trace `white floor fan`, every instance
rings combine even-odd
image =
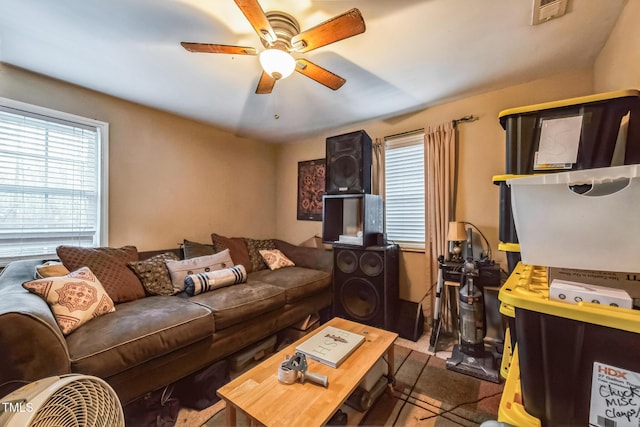
[[[47,427],[51,426],[64,427],[103,427],[119,426],[124,427],[124,416],[120,402],[114,390],[102,379],[87,375],[72,374],[45,378],[26,385],[4,397],[0,401],[0,426],[17,427]]]

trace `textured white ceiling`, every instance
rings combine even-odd
[[[254,94],[261,69],[257,57],[190,53],[179,46],[181,41],[251,46],[262,49],[260,40],[232,0],[0,0],[0,61],[118,97],[216,125],[236,134],[273,142],[289,142],[373,118],[383,118],[418,110],[450,98],[512,85],[569,70],[592,66],[625,4],[625,0],[570,0],[567,15],[538,26],[530,26],[532,0],[259,0],[264,10],[281,10],[295,16],[304,30],[357,6],[367,24],[365,33],[300,55],[348,80],[345,85],[335,92],[297,73],[277,83],[271,95]]]

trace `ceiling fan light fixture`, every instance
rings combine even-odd
[[[296,67],[296,63],[293,57],[286,51],[276,48],[269,48],[260,53],[259,58],[260,63],[264,71],[276,80],[283,79],[292,74]]]
[[[337,90],[345,84],[345,79],[303,58],[294,58],[290,53],[295,52],[296,56],[344,39],[363,33],[366,29],[364,20],[359,10],[355,8],[313,27],[301,32],[299,23],[294,17],[284,12],[276,10],[264,12],[258,0],[234,0],[258,35],[265,50],[259,56],[262,69],[255,94],[271,94],[276,82],[287,77],[295,71],[332,90]],[[256,55],[259,51],[250,47],[206,43],[182,42],[181,45],[190,52],[216,53],[238,55]],[[567,0],[533,0],[538,2],[569,1]]]

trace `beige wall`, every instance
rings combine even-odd
[[[392,119],[370,121],[330,132],[326,136],[336,135],[359,129],[365,129],[372,138],[378,138],[452,120],[467,115],[480,117],[477,121],[459,125],[459,181],[457,207],[457,219],[471,222],[483,232],[490,242],[494,258],[506,268],[505,254],[498,251],[498,224],[499,190],[492,182],[493,175],[505,174],[505,134],[498,120],[499,111],[510,108],[592,94],[593,88],[593,75],[591,70],[579,70],[458,100]],[[297,162],[325,157],[325,141],[324,136],[280,146],[277,155],[278,174],[277,215],[277,233],[281,238],[294,242],[302,241],[312,235],[321,233],[321,222],[296,221],[296,174]],[[425,278],[424,254],[404,252],[401,261],[401,298],[419,301],[430,287]]]
[[[210,232],[257,237],[277,236],[296,244],[321,233],[321,222],[296,221],[297,162],[325,157],[325,137],[363,128],[375,139],[472,114],[481,119],[460,126],[460,174],[457,219],[473,222],[489,238],[495,259],[506,267],[504,254],[497,251],[499,190],[491,182],[491,177],[504,171],[504,133],[496,116],[503,109],[624,88],[640,88],[640,29],[635,18],[640,15],[640,0],[627,3],[609,39],[596,61],[593,70],[580,70],[457,100],[399,117],[365,122],[328,132],[326,136],[276,146],[237,137],[220,129],[17,69],[0,63],[0,96],[101,120],[110,123],[110,177],[109,184],[110,222],[109,245],[135,244],[143,250],[174,246],[184,238],[208,242]],[[401,259],[401,298],[418,301],[427,290],[423,254],[405,252]]]
[[[221,234],[249,236],[258,238],[274,236],[275,230],[275,190],[271,183],[275,182],[275,147],[261,142],[240,138],[214,127],[84,89],[0,63],[0,96],[91,118],[110,123],[109,158],[109,244],[113,246],[133,244],[142,250],[148,250],[174,247],[185,238],[210,243],[210,233],[214,231]]]
[[[640,89],[640,26],[637,19],[640,15],[640,1],[630,0],[625,6],[605,46],[596,60],[594,68],[594,88],[596,93],[624,89]]]

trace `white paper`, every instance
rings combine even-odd
[[[582,125],[582,116],[569,117],[554,119],[547,119],[542,121],[540,139],[537,159],[537,163],[542,164],[549,164],[576,163]]]
[[[635,372],[594,361],[593,368],[589,422],[589,426],[638,427],[640,423],[640,374]]]

